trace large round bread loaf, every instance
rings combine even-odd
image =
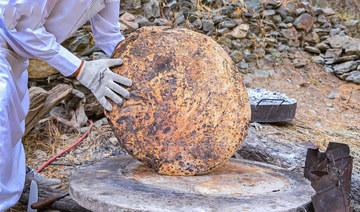
[[[126,149],[131,155],[143,162],[160,174],[175,175],[193,175],[206,173],[227,161],[239,147],[247,134],[248,125],[250,118],[250,107],[247,93],[240,75],[231,59],[222,47],[209,37],[187,29],[175,29],[159,27],[144,27],[135,32],[117,46],[113,54],[113,58],[122,58],[124,62],[123,66],[115,67],[113,71],[132,80],[134,85],[129,89],[131,96],[121,107],[113,103],[113,111],[106,114],[110,124],[122,147]]]

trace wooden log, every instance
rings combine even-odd
[[[90,211],[77,204],[70,196],[64,196],[66,197],[59,199],[61,200],[56,201],[48,206],[46,207],[49,208],[54,209],[62,211],[75,212],[86,212]],[[41,185],[38,185],[38,192],[39,200],[42,200],[46,199],[50,197],[59,196],[65,195],[68,191],[64,190],[55,189]],[[29,194],[29,186],[26,186],[19,201],[22,204],[26,205],[28,204]]]
[[[63,100],[67,98],[71,94],[73,89],[70,85],[64,84],[59,84],[48,92],[40,88],[35,88],[33,87],[29,89],[30,107],[28,115],[25,120],[26,125],[25,130],[25,135],[47,114],[57,105]]]

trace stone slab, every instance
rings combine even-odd
[[[129,156],[123,156],[104,160],[78,169],[70,178],[69,189],[70,195],[78,204],[92,211],[221,211],[295,211],[309,203],[314,192],[310,185],[309,181],[293,172],[271,165],[248,160],[232,159],[223,166],[206,175],[196,176],[167,176],[158,174],[137,160]]]

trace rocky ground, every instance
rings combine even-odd
[[[354,158],[352,207],[357,208],[360,203],[360,114],[360,41],[357,37],[359,30],[359,20],[345,19],[331,8],[318,8],[306,2],[296,3],[269,1],[263,3],[257,0],[232,1],[208,0],[198,1],[192,0],[164,1],[152,0],[134,1],[126,0],[121,2],[121,13],[120,20],[123,33],[127,35],[140,27],[151,25],[179,27],[185,27],[210,36],[223,46],[237,65],[247,88],[264,88],[268,90],[281,92],[298,101],[296,118],[292,121],[280,124],[261,124],[253,123],[248,136],[240,150],[246,152],[248,148],[258,149],[259,154],[268,155],[256,159],[302,172],[307,149],[300,143],[310,141],[324,151],[329,142],[339,142],[348,144],[351,149],[351,154]],[[44,175],[51,178],[60,178],[65,189],[69,178],[77,167],[94,161],[126,153],[120,146],[118,141],[113,134],[101,109],[92,95],[74,80],[61,77],[57,72],[43,62],[32,60],[30,69],[30,87],[41,87],[47,91],[60,83],[71,85],[74,91],[51,111],[23,139],[27,157],[27,163],[34,168],[38,168],[51,157],[73,143],[88,129],[87,117],[95,122],[88,136],[77,146],[43,170]],[[66,41],[62,44],[81,58],[88,60],[102,58],[107,58],[105,54],[95,47],[89,25],[85,25]],[[18,205],[11,211],[21,211],[22,205]]]

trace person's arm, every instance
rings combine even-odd
[[[65,76],[70,76],[80,67],[81,63],[81,59],[80,59],[72,53],[58,43],[54,35],[46,31],[45,27],[40,27],[34,30],[28,29],[22,31],[16,32],[12,31],[11,34],[16,40],[27,52],[32,58],[41,59],[45,61],[50,65],[56,69]]]
[[[95,41],[96,46],[103,50],[107,55],[111,56],[112,53],[117,44],[121,41],[124,40],[124,36],[120,33],[120,25],[118,21],[119,18],[120,0],[104,0],[105,8],[93,17],[90,20],[91,25]]]

